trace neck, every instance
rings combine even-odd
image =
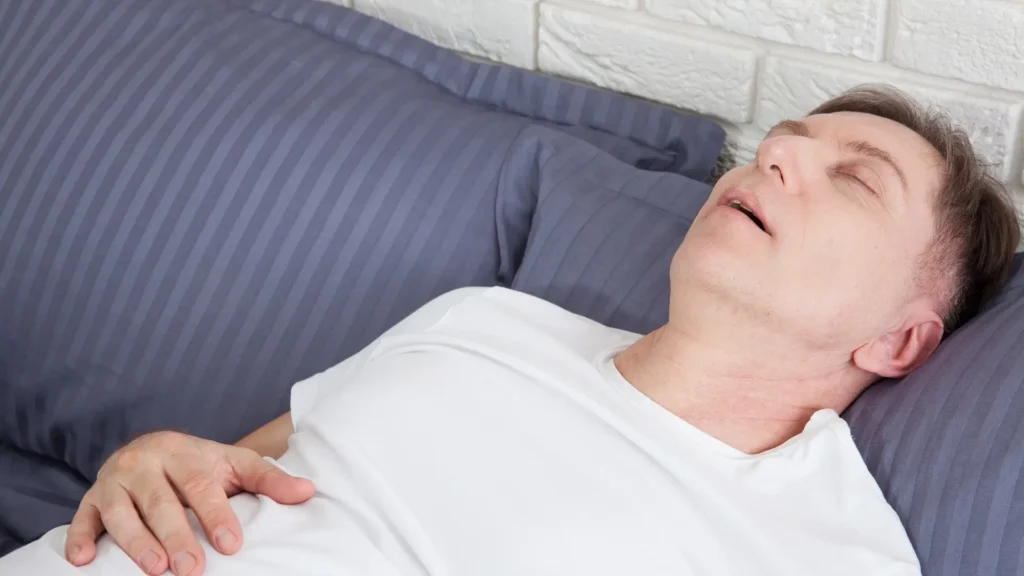
[[[819,410],[829,408],[841,413],[870,383],[864,376],[850,369],[849,359],[839,355],[829,358],[821,354],[802,353],[750,341],[738,342],[725,338],[716,339],[703,338],[671,323],[639,340],[616,359],[616,367],[633,386],[666,409],[706,433],[744,453],[755,454],[776,447],[801,432],[811,416]]]

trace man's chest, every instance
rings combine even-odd
[[[370,366],[360,376],[363,382],[335,393],[312,413],[309,426],[329,442],[338,460],[325,464],[315,480],[326,495],[373,518],[372,524],[388,525],[389,537],[406,544],[387,547],[402,555],[432,559],[403,558],[402,565],[442,566],[441,574],[685,574],[799,573],[778,549],[793,537],[772,530],[771,502],[738,493],[733,479],[705,467],[703,459],[685,446],[665,446],[650,442],[595,394],[580,393],[587,386],[602,386],[600,379],[584,370],[540,374],[523,367],[494,368],[494,358],[460,358],[457,370],[439,353],[413,352]],[[572,377],[591,380],[567,383]]]

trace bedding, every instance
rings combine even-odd
[[[138,433],[167,427],[230,443],[286,410],[290,384],[343,360],[427,301],[456,287],[510,285],[526,250],[541,157],[520,152],[527,141],[600,157],[612,173],[664,172],[682,181],[706,179],[722,147],[724,132],[712,122],[632,99],[504,67],[474,63],[349,9],[307,0],[0,0],[0,319],[0,459],[0,526],[22,543],[71,518],[75,503],[109,453]]]
[[[1016,576],[1024,571],[1021,552],[1024,539],[1024,265],[1024,255],[1018,254],[1010,282],[979,316],[952,335],[923,367],[903,379],[881,382],[869,389],[843,415],[870,470],[906,527],[926,576]],[[670,175],[643,175],[621,184],[610,178],[604,186],[566,184],[557,187],[557,194],[540,189],[545,199],[537,204],[524,258],[511,285],[604,323],[617,323],[642,333],[661,326],[667,318],[668,264],[700,207],[700,202],[674,196],[668,191],[659,191],[657,181],[671,182]],[[623,190],[624,196],[611,195],[607,188]]]

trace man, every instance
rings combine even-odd
[[[9,557],[15,566],[39,568],[62,552],[74,565],[115,573],[136,564],[151,575],[170,569],[176,574],[639,574],[919,574],[919,564],[902,526],[870,476],[839,414],[877,378],[903,376],[928,359],[945,335],[968,319],[1004,282],[1018,239],[1017,218],[1004,190],[984,172],[965,135],[893,91],[863,89],[826,102],[803,120],[782,122],[765,137],[752,164],[734,169],[719,181],[671,264],[670,321],[644,337],[601,326],[532,297],[497,288],[457,290],[426,305],[353,358],[292,388],[292,410],[232,447],[169,432],[149,434],[124,447],[106,463],[72,523]]]

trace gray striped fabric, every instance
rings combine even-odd
[[[550,301],[566,309],[613,327],[644,334],[664,324],[668,317],[669,287],[668,277],[671,259],[711,190],[709,185],[675,174],[620,170],[615,160],[600,150],[578,146],[566,139],[552,138],[543,127],[527,128],[510,158],[540,157],[533,173],[521,177],[536,179],[536,205],[525,255],[511,287]]]
[[[1,557],[17,549],[20,545],[19,541],[13,536],[10,533],[3,525],[0,525],[0,557]]]
[[[518,175],[532,173],[537,158],[511,154],[527,129],[543,126],[546,137],[604,153],[621,171],[660,170],[701,179],[707,177],[721,148],[724,132],[713,123],[629,99],[502,67],[472,63],[363,15],[330,4],[299,0],[0,0],[0,466],[0,525],[22,542],[70,518],[74,502],[107,455],[135,434],[170,427],[222,441],[233,441],[286,410],[289,385],[342,360],[431,298],[459,286],[509,284],[525,250],[536,182]]]
[[[1017,255],[1015,277],[985,312],[954,334],[928,363],[903,380],[877,383],[844,414],[868,466],[905,525],[922,562],[925,576],[1015,576],[1024,573],[1024,256]],[[524,258],[512,286],[607,324],[643,333],[663,325],[667,318],[669,262],[708,193],[707,186],[670,174],[603,173],[608,160],[596,151],[556,150],[549,141],[539,146],[548,162],[539,169],[539,199]]]

